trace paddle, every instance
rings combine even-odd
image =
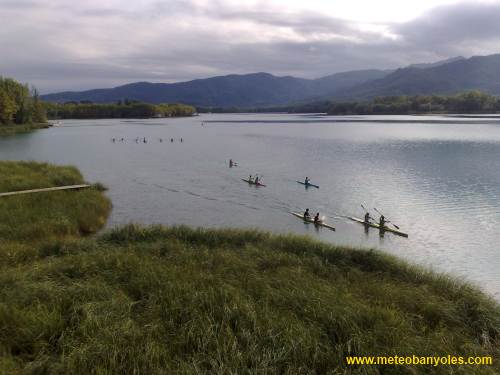
[[[399,230],[400,228],[400,227],[393,223],[389,221],[385,221],[391,223],[395,228]],[[384,215],[380,212],[380,211],[375,208],[373,209],[382,216],[386,216]]]

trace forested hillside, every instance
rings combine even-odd
[[[400,69],[384,77],[354,86],[335,94],[331,98],[337,101],[346,100],[365,100],[383,96],[416,95],[450,95],[466,91],[477,90],[496,95],[500,94],[500,54],[485,56],[475,56],[468,59],[459,59],[436,66],[432,64],[427,68],[421,68],[411,67]]]
[[[358,115],[385,114],[401,115],[408,114],[432,114],[430,113],[442,114],[447,113],[451,114],[455,113],[459,114],[472,113],[496,113],[500,112],[500,98],[478,91],[472,91],[450,96],[438,95],[392,96],[378,97],[370,101],[321,101],[299,105],[269,109],[273,111],[284,111],[296,113],[326,113],[334,115],[349,115],[354,114]]]
[[[159,83],[139,82],[108,89],[91,90],[79,92],[66,92],[44,95],[44,100],[61,103],[69,101],[91,101],[95,103],[112,103],[125,98],[151,103],[178,102],[205,108],[217,108],[241,110],[279,106],[288,106],[300,103],[323,101],[347,102],[372,100],[377,97],[387,96],[438,95],[452,95],[475,90],[494,95],[500,95],[500,54],[487,56],[475,56],[467,59],[459,57],[428,64],[417,64],[392,71],[384,70],[362,70],[339,73],[316,79],[307,79],[288,76],[280,77],[265,73],[221,76],[176,83]]]
[[[311,98],[333,95],[343,89],[355,85],[387,75],[390,71],[372,70],[361,70],[334,74],[326,77],[315,79],[307,79],[292,77],[279,77],[265,73],[258,73],[242,75],[229,75],[169,84],[163,83],[138,82],[113,88],[91,90],[79,92],[66,92],[44,95],[43,99],[47,101],[62,103],[70,101],[91,101],[95,103],[113,103],[126,98],[151,103],[178,102],[203,107],[237,107],[244,108],[274,105],[283,105]]]

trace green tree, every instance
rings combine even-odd
[[[17,112],[18,108],[14,99],[10,96],[0,87],[0,124],[7,124],[12,122],[15,113]]]
[[[4,78],[0,76],[0,124],[28,124],[34,121],[39,123],[46,122],[45,108],[39,98],[38,92],[34,88],[30,91],[29,87],[9,78]]]

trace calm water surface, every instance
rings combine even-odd
[[[239,115],[207,115],[182,119],[63,121],[61,126],[29,134],[0,139],[0,159],[45,161],[78,166],[88,181],[100,181],[110,188],[108,194],[115,205],[108,226],[134,222],[219,227],[256,227],[279,232],[305,233],[332,243],[378,248],[420,264],[471,280],[500,300],[500,201],[500,117],[443,117],[381,116],[326,117],[309,115],[243,114]],[[410,235],[407,239],[388,234],[381,238],[376,230],[365,231],[362,225],[337,217],[341,215],[363,216],[360,204],[378,209]],[[306,208],[323,213],[338,230],[333,232],[305,224],[287,212]],[[240,179],[256,173],[262,174],[266,188],[251,187]],[[321,189],[306,188],[294,181],[309,176]],[[238,162],[238,167],[228,168],[229,157]],[[112,143],[112,137],[125,141]]]

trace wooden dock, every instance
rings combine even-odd
[[[36,193],[43,192],[45,192],[67,190],[81,189],[90,187],[91,185],[86,184],[83,184],[79,185],[75,185],[65,186],[46,188],[35,189],[19,191],[11,192],[0,193],[0,197],[12,196],[17,195]]]

